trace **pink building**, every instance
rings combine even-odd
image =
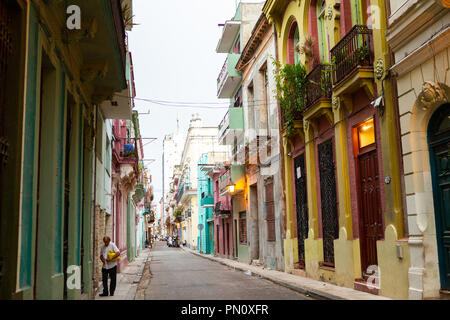
[[[215,252],[218,256],[231,259],[233,258],[233,218],[232,211],[231,196],[225,192],[227,183],[222,179],[230,175],[230,168],[223,168],[218,172],[211,171],[210,174],[212,177],[214,185],[214,242]]]

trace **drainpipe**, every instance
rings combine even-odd
[[[282,196],[282,214],[283,220],[282,218],[283,226],[283,240],[286,236],[286,188],[284,172],[285,171],[284,162],[283,138],[282,132],[281,109],[280,103],[277,98],[278,117],[279,123],[279,147],[280,161],[279,159],[280,167],[280,172],[283,191],[281,192]],[[278,48],[278,39],[275,25],[273,25],[273,36],[275,40],[275,57],[277,61],[279,59]]]

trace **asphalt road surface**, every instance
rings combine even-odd
[[[152,250],[150,267],[151,275],[150,282],[144,293],[144,299],[149,300],[311,300],[309,297],[255,276],[250,276],[239,270],[235,270],[216,262],[189,253],[179,248],[168,248],[165,242],[156,242]]]

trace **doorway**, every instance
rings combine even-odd
[[[338,238],[338,222],[337,201],[335,177],[335,168],[333,148],[333,140],[330,139],[318,145],[320,181],[321,206],[322,210],[322,226],[323,246],[324,258],[323,265],[331,267],[334,267],[334,240]]]
[[[51,268],[46,260],[53,259],[52,254],[60,255],[59,248],[53,248],[53,244],[57,241],[60,231],[55,225],[54,220],[59,213],[55,207],[59,204],[54,201],[53,194],[55,186],[53,180],[55,173],[54,169],[57,164],[51,156],[54,152],[54,147],[53,142],[56,135],[60,133],[54,122],[57,113],[55,109],[57,96],[56,94],[57,74],[56,70],[45,51],[42,51],[41,74],[39,101],[40,114],[39,123],[38,166],[36,201],[36,238],[35,252],[34,299],[44,299],[49,297],[51,293],[47,286],[50,278],[54,275],[55,271],[64,273],[65,269],[61,270],[59,260],[56,268]]]
[[[259,260],[259,254],[260,250],[259,245],[259,211],[257,193],[257,185],[255,184],[250,186],[250,209],[252,220],[252,229],[251,240],[250,240],[252,244],[251,248],[252,252],[252,260]]]
[[[64,207],[63,230],[63,259],[64,281],[65,284],[67,280],[67,272],[66,272],[68,265],[69,237],[69,218],[70,196],[70,192],[71,188],[70,183],[70,169],[71,147],[73,123],[73,111],[75,106],[75,102],[72,95],[68,94],[67,101],[66,135],[65,162],[64,192]],[[64,286],[64,299],[67,299],[67,286]]]
[[[374,118],[371,118],[357,126],[356,131],[357,173],[358,180],[357,184],[359,196],[359,226],[361,253],[361,266],[363,279],[367,280],[372,273],[368,272],[369,266],[378,266],[376,242],[384,237],[381,205],[380,198],[380,188],[378,162],[378,155],[376,146]]]
[[[298,246],[299,264],[300,268],[305,269],[305,240],[308,235],[308,213],[307,194],[306,177],[305,162],[305,158],[304,153],[294,159],[295,175],[295,191],[296,207],[297,229]]]
[[[428,139],[430,154],[430,160],[433,188],[433,197],[435,209],[436,232],[438,248],[439,266],[441,282],[441,288],[445,290],[450,290],[450,104],[445,104],[437,110],[430,121],[428,133]]]

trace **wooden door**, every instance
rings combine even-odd
[[[446,104],[437,111],[430,122],[431,135],[429,140],[430,144],[430,158],[433,186],[433,194],[435,210],[436,232],[438,248],[439,264],[441,283],[442,290],[450,290],[450,104]]]
[[[273,184],[273,180],[271,179],[266,183],[265,188],[265,205],[267,212],[266,220],[267,224],[267,241],[276,241],[276,233],[275,216],[274,197]]]
[[[305,158],[304,153],[298,157],[294,159],[295,175],[295,192],[296,206],[297,228],[298,247],[299,263],[301,268],[305,268],[305,244],[304,242],[308,235],[308,213],[307,194],[306,177],[305,162]]]
[[[367,268],[372,265],[378,265],[377,258],[377,253],[376,242],[383,238],[383,230],[382,215],[380,203],[380,193],[379,178],[377,158],[377,149],[358,155],[359,173],[360,203],[360,234],[361,256],[361,264],[363,277],[365,278],[371,274],[366,275]]]

